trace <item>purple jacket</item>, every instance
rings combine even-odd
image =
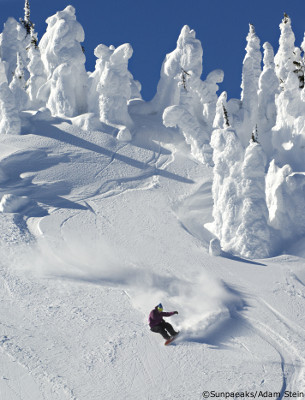
[[[174,315],[174,312],[162,312],[160,313],[157,309],[157,307],[151,311],[149,315],[149,319],[148,319],[150,327],[153,327],[160,324],[163,320],[163,317],[168,317]]]

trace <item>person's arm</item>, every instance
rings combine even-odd
[[[175,314],[178,314],[178,311],[174,311],[170,312],[161,312],[161,316],[164,317],[169,317]]]

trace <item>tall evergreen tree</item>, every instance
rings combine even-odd
[[[260,40],[256,34],[254,26],[250,23],[249,28],[249,33],[247,37],[246,55],[243,62],[242,77],[242,82],[241,86],[242,90],[241,97],[243,114],[241,118],[243,122],[240,127],[238,133],[245,147],[249,141],[249,132],[256,123],[258,112],[258,100],[259,78],[261,74],[261,64],[262,56],[260,48]]]
[[[30,19],[30,9],[29,0],[25,0],[24,12],[25,10],[24,19],[20,18],[20,23],[22,24],[26,31],[27,35],[31,35],[32,33],[32,29],[34,28],[34,24],[33,23]]]
[[[279,48],[277,53],[274,59],[276,68],[277,75],[281,82],[283,87],[287,79],[290,72],[294,72],[296,68],[294,62],[299,63],[301,62],[300,53],[295,51],[296,50],[295,43],[295,36],[292,29],[291,24],[291,20],[287,14],[284,14],[284,17],[280,26],[281,33],[279,41]]]

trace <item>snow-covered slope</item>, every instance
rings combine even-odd
[[[193,29],[183,26],[175,49],[165,57],[155,98],[149,103],[141,99],[141,86],[127,69],[133,50],[129,43],[116,47],[99,44],[95,50],[97,60],[94,72],[85,71],[84,30],[77,20],[74,7],[69,6],[47,19],[48,27],[38,46],[27,0],[24,19],[19,22],[9,17],[0,39],[0,400],[198,399],[220,397],[274,398],[300,397],[305,385],[304,305],[305,293],[304,246],[305,222],[304,119],[305,101],[303,48],[295,47],[290,18],[285,14],[280,29],[279,51],[275,54],[270,44],[264,43],[264,67],[261,71],[262,54],[254,26],[250,25],[243,68],[241,99],[228,99],[225,92],[218,96],[218,84],[225,78],[222,70],[211,71],[202,82],[202,47]],[[166,348],[161,336],[149,330],[147,319],[150,311],[161,301],[167,311],[179,311],[169,319],[181,335]]]
[[[83,117],[72,119],[44,118],[32,112],[23,112],[22,136],[1,136],[1,196],[5,195],[0,221],[1,258],[0,263],[0,394],[4,400],[103,399],[201,399],[203,391],[266,391],[279,392],[281,398],[286,390],[302,390],[305,384],[304,335],[304,309],[305,283],[304,259],[298,255],[298,246],[290,253],[272,259],[247,261],[222,252],[222,257],[211,257],[208,253],[209,240],[213,237],[203,226],[212,221],[211,169],[190,157],[190,150],[175,130],[165,129],[158,114],[137,114],[134,106],[132,116],[136,126],[133,140],[129,143],[118,141],[106,125],[103,132],[81,130]],[[147,323],[148,312],[161,301],[167,310],[177,309],[180,313],[169,320],[182,333],[173,345],[164,348],[162,337],[149,331]]]

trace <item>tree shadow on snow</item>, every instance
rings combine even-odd
[[[105,156],[113,160],[117,160],[138,169],[142,170],[146,170],[150,172],[150,175],[158,175],[164,177],[168,179],[175,180],[180,182],[192,184],[194,181],[185,177],[154,167],[146,163],[124,155],[116,153],[98,145],[76,136],[68,132],[64,132],[58,128],[43,121],[39,121],[39,123],[36,123],[36,128],[33,134],[40,136],[52,138],[53,139],[79,148],[97,153]]]
[[[222,251],[221,254],[222,257],[225,258],[235,261],[249,264],[261,266],[266,266],[268,265],[259,262],[243,258],[236,256],[226,252]]]
[[[31,172],[35,172],[44,170],[60,163],[68,162],[71,160],[65,155],[57,156],[49,155],[46,151],[40,150],[31,150],[13,154],[1,161],[1,168],[7,179],[0,184],[0,194],[10,193],[19,196],[26,196],[30,199],[48,206],[75,209],[88,209],[84,206],[66,199],[61,196],[70,194],[71,189],[71,185],[65,181],[33,183],[33,176],[21,175]],[[44,213],[42,208],[38,207],[26,209],[24,216],[39,216]]]

